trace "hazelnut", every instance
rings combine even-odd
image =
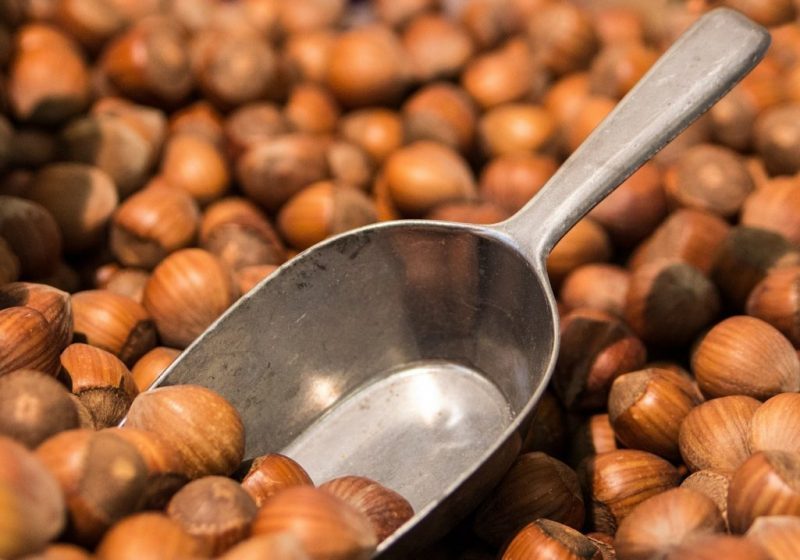
[[[218,148],[212,143],[196,135],[180,134],[171,137],[165,147],[163,158],[161,162],[161,176],[167,185],[181,189],[189,193],[199,204],[204,205],[223,196],[230,187],[230,179],[226,161]]]
[[[186,98],[192,88],[192,77],[185,33],[177,21],[161,17],[142,19],[117,36],[107,45],[102,54],[100,64],[109,81],[128,97],[143,102],[174,106]]]
[[[344,0],[301,0],[289,3],[278,2],[278,16],[280,25],[286,34],[290,34],[310,31],[328,27],[335,27],[344,14],[348,3]]]
[[[626,373],[616,378],[611,387],[608,407],[610,420],[617,438],[626,447],[648,451],[672,461],[680,459],[678,441],[680,424],[693,407],[703,400],[691,379],[666,369],[649,368],[642,370]]]
[[[743,13],[748,17],[765,26],[776,26],[785,23],[792,22],[797,16],[795,4],[790,0],[768,0],[764,1],[752,0],[724,0],[722,4],[735,9]]]
[[[623,43],[641,43],[645,34],[645,23],[641,14],[635,7],[613,6],[601,7],[593,12],[595,28],[600,42],[604,45],[611,45]]]
[[[77,428],[86,429],[93,431],[97,429],[94,418],[89,410],[77,395],[70,393],[69,396],[77,412],[78,420]]]
[[[586,458],[613,451],[619,448],[613,428],[608,414],[592,414],[575,429],[570,430],[571,447],[570,452],[570,464],[579,467]]]
[[[567,441],[567,432],[565,424],[565,413],[557,398],[551,391],[546,390],[541,396],[535,408],[529,429],[523,441],[522,452],[539,451],[558,458],[565,449]]]
[[[351,187],[366,191],[370,189],[373,176],[375,172],[374,165],[369,155],[360,147],[353,143],[343,140],[334,140],[328,147],[326,156],[331,178],[337,184]]]
[[[585,510],[577,475],[569,466],[543,453],[533,452],[519,456],[499,484],[477,510],[473,528],[478,536],[490,543],[500,546],[529,523],[540,518],[546,518],[577,529],[583,525]]]
[[[96,52],[106,41],[124,28],[127,22],[122,12],[111,2],[103,2],[95,0],[65,0],[56,3],[55,14],[56,22],[79,42],[89,51]]]
[[[275,534],[263,535],[249,538],[234,546],[219,558],[219,560],[260,560],[266,558],[279,558],[283,560],[310,560],[309,556],[304,552],[299,540],[289,533],[273,533]]]
[[[251,290],[263,280],[270,276],[278,267],[275,265],[252,265],[243,267],[236,272],[236,281],[240,294],[245,294]]]
[[[271,497],[286,488],[301,485],[308,485],[313,486],[313,482],[303,467],[290,458],[280,454],[269,454],[255,458],[242,481],[242,487],[251,497],[259,508]]]
[[[46,276],[55,270],[61,253],[62,237],[58,224],[50,212],[40,204],[17,197],[0,195],[0,234],[18,260],[20,273],[22,277],[34,278]]]
[[[712,278],[722,294],[732,303],[738,307],[744,306],[750,292],[767,274],[770,270],[788,266],[800,265],[800,252],[797,247],[780,234],[753,227],[741,226],[732,227],[718,249],[712,272]]]
[[[404,93],[410,77],[411,69],[408,57],[399,39],[391,29],[378,24],[372,24],[348,30],[338,36],[331,47],[326,78],[326,83],[339,102],[346,107],[356,107],[393,103]]]
[[[405,141],[404,123],[397,112],[383,108],[369,108],[352,111],[342,116],[339,125],[339,131],[342,137],[363,149],[376,163],[381,163],[402,146]]]
[[[800,514],[800,454],[795,452],[773,451],[760,451],[753,455],[739,467],[731,479],[728,496],[728,516],[731,532],[745,533],[755,519],[761,516],[778,515],[791,515],[795,516]]]
[[[308,186],[288,200],[279,213],[277,219],[278,228],[282,235],[291,245],[300,250],[306,249],[330,236],[375,222],[377,218],[374,203],[363,191],[348,186],[338,186],[329,181],[321,181]]]
[[[637,505],[621,523],[615,536],[614,543],[618,557],[622,560],[648,560],[661,555],[670,548],[700,535],[725,532],[725,525],[721,513],[714,502],[704,494],[684,488],[674,488],[649,498]]]
[[[636,171],[606,198],[590,211],[589,216],[604,227],[615,244],[624,247],[631,247],[653,232],[663,220],[667,213],[666,199],[662,185],[662,175],[657,165],[648,162]]]
[[[532,104],[514,103],[500,105],[487,110],[481,118],[477,128],[481,144],[486,155],[493,156],[524,152],[534,152],[542,149],[552,138],[555,132],[555,123],[547,111],[540,106]]]
[[[471,99],[462,89],[457,86],[442,82],[426,85],[408,98],[402,109],[405,126],[406,136],[409,141],[426,140],[436,141],[463,153],[468,152],[473,143],[477,118],[476,110]]]
[[[64,249],[69,252],[80,252],[97,246],[105,237],[107,225],[118,202],[117,190],[110,176],[100,169],[89,165],[77,163],[60,163],[44,167],[35,174],[26,192],[26,197],[40,204],[49,211],[58,225],[62,234]]]
[[[283,48],[284,63],[288,65],[291,75],[299,81],[308,81],[316,83],[324,83],[326,79],[328,63],[331,51],[336,41],[336,33],[328,29],[320,29],[311,32],[295,33],[286,38]]]
[[[233,480],[219,476],[208,476],[190,482],[176,493],[169,502],[166,509],[167,515],[201,543],[203,549],[209,551],[216,557],[249,535],[250,527],[258,509],[250,496]]]
[[[556,80],[543,96],[542,103],[556,121],[561,130],[575,117],[582,106],[590,97],[588,72],[572,72]],[[560,135],[565,131],[560,130]]]
[[[150,276],[149,272],[141,269],[133,268],[123,268],[114,272],[102,286],[102,288],[114,293],[131,299],[141,304],[143,297],[144,288]]]
[[[800,346],[800,328],[795,318],[800,312],[800,301],[795,294],[800,276],[800,266],[790,266],[769,271],[765,277],[752,290],[747,300],[746,307],[747,314],[759,318],[776,328],[796,346]]]
[[[400,211],[410,216],[418,216],[426,214],[436,206],[446,201],[470,199],[476,196],[476,188],[472,173],[465,160],[454,151],[440,144],[429,141],[418,141],[395,151],[386,161],[383,170],[389,193],[393,202]]]
[[[770,558],[774,560],[790,560],[800,554],[800,519],[793,516],[767,516],[756,518],[746,534],[747,539],[754,542],[766,551]]]
[[[106,430],[123,439],[135,447],[146,464],[147,470],[147,479],[142,499],[143,507],[150,509],[162,510],[175,493],[188,482],[188,478],[184,473],[184,469],[179,456],[170,446],[162,436],[150,431],[134,428],[126,425],[122,428],[107,428]]]
[[[365,559],[370,558],[377,545],[377,539],[368,518],[350,505],[326,491],[308,486],[297,486],[284,490],[267,501],[258,512],[252,527],[252,535],[268,535],[285,532],[294,536],[300,541],[303,549],[313,559],[332,558]]]
[[[560,329],[561,341],[558,360],[553,378],[553,389],[568,410],[580,409],[587,410],[604,406],[613,380],[622,373],[640,369],[646,363],[647,351],[642,342],[617,318],[595,310],[577,309],[563,318]]]
[[[597,50],[598,40],[589,15],[580,8],[571,4],[556,2],[544,5],[530,18],[527,30],[527,36],[531,45],[531,50],[544,66],[557,75],[562,75],[586,68]]]
[[[61,131],[60,139],[65,159],[95,166],[107,173],[114,182],[120,199],[127,197],[140,188],[149,178],[151,169],[156,161],[158,147],[152,144],[152,139],[145,136],[139,128],[134,126],[123,117],[109,113],[102,113],[87,116],[74,120]]]
[[[530,97],[536,97],[536,93],[547,80],[546,73],[541,66],[534,63],[530,47],[521,38],[510,40],[500,47],[474,58],[468,62],[461,77],[461,85],[480,107],[487,109],[501,104],[524,100]]]
[[[88,104],[90,92],[88,69],[79,47],[68,37],[56,28],[44,24],[32,23],[19,28],[15,38],[15,52],[8,74],[8,102],[16,117],[21,120],[45,124],[58,124],[84,110]]]
[[[58,360],[59,349],[51,327],[44,315],[38,311],[27,307],[15,306],[0,310],[0,377],[17,369],[33,369],[54,376],[58,373],[60,366]]]
[[[686,543],[670,550],[663,560],[715,560],[721,558],[728,560],[770,560],[762,548],[747,539],[728,535],[708,535],[690,540]]]
[[[383,541],[390,536],[414,515],[413,507],[403,496],[371,479],[358,476],[345,476],[330,480],[323,484],[319,488],[332,494],[350,505],[367,517],[373,529],[379,543]]]
[[[72,391],[91,412],[96,428],[114,426],[122,420],[138,392],[131,373],[123,363],[113,355],[99,348],[85,344],[77,343],[67,347],[61,354],[61,364],[65,374],[70,380]]]
[[[747,395],[759,399],[765,399],[782,392],[795,392],[800,390],[800,362],[790,342],[776,329],[762,320],[747,316],[733,316],[714,326],[702,339],[692,357],[692,369],[702,392],[709,398],[731,395]]]
[[[153,319],[163,344],[181,349],[186,347],[237,299],[231,274],[222,262],[209,252],[201,249],[184,249],[169,256],[156,267],[146,285],[142,304]]]
[[[796,393],[783,393],[774,396],[764,402],[754,413],[751,421],[749,443],[752,452],[776,450],[790,452],[800,452],[800,431],[794,428],[800,427],[800,396]]]
[[[106,96],[97,100],[92,107],[91,114],[102,117],[106,115],[118,118],[141,136],[150,148],[152,160],[155,160],[162,147],[167,131],[167,118],[162,110],[144,105],[134,103],[120,97]]]
[[[713,283],[699,270],[693,266],[677,259],[660,259],[638,267],[631,273],[626,299],[624,315],[627,322],[636,334],[646,342],[656,347],[681,347],[689,342],[717,317],[720,306],[718,292]]]
[[[59,352],[72,341],[73,333],[73,316],[71,298],[66,292],[46,284],[19,282],[12,282],[4,285],[0,284],[0,309],[17,306],[22,306],[34,309],[40,312],[49,324],[54,336],[54,342]]]
[[[187,532],[180,524],[161,513],[147,512],[129,516],[113,526],[104,536],[95,551],[98,560],[136,560],[144,558],[155,560],[166,560],[170,558],[205,558],[207,552],[199,541]]]
[[[585,216],[570,230],[563,237],[556,245],[547,258],[547,270],[550,281],[557,287],[569,273],[580,266],[591,263],[604,262],[610,259],[612,251],[611,242],[604,228],[591,218]]]
[[[78,416],[76,408],[69,396],[69,392],[57,381],[48,375],[34,370],[17,370],[0,377],[0,434],[11,437],[29,448],[34,448],[47,438],[61,431],[78,428]]]
[[[781,234],[788,240],[796,244],[800,243],[800,222],[797,218],[797,213],[800,209],[800,197],[796,193],[800,187],[796,178],[780,178],[771,180],[753,192],[745,200],[742,208],[740,224],[744,226],[759,228]]]
[[[592,61],[589,76],[591,92],[613,98],[620,99],[631,90],[655,62],[658,57],[657,51],[639,42],[625,42],[604,46]]]
[[[478,47],[487,48],[494,46],[506,35],[507,29],[506,13],[505,9],[507,6],[505,2],[498,2],[494,0],[472,0],[459,6],[462,8],[459,14],[461,22],[472,36]]]
[[[728,237],[731,228],[722,218],[704,211],[688,209],[680,209],[670,214],[634,251],[629,261],[629,267],[634,269],[662,259],[680,259],[705,274],[710,273]]]
[[[13,252],[8,242],[0,236],[0,286],[13,282],[19,278],[20,268],[20,263],[18,258]]]
[[[690,475],[681,483],[681,487],[696,491],[705,495],[714,502],[721,513],[726,527],[728,523],[727,518],[727,509],[728,491],[730,482],[733,472],[729,471],[721,471],[708,469],[696,471]]]
[[[569,154],[577,150],[580,145],[588,138],[591,133],[608,115],[616,106],[616,100],[603,96],[591,95],[578,106],[572,118],[562,125],[562,152]]]
[[[326,179],[329,171],[326,159],[326,141],[320,137],[298,133],[280,136],[255,144],[238,159],[236,166],[236,174],[243,190],[250,199],[271,211],[276,211],[293,195],[309,184]]]
[[[0,162],[11,168],[25,168],[38,169],[58,159],[58,147],[57,136],[46,130],[32,127],[18,128],[12,131],[11,126],[4,123],[0,127],[0,133],[4,147],[0,152]]]
[[[585,264],[574,269],[565,277],[560,290],[560,300],[568,309],[585,308],[593,309],[622,317],[630,276],[627,270],[619,266],[608,264]]]
[[[340,110],[336,101],[327,89],[315,83],[308,82],[298,84],[293,87],[286,102],[284,109],[285,118],[290,127],[295,131],[316,134],[334,133],[338,122]]]
[[[127,417],[126,426],[156,432],[178,454],[186,474],[192,479],[208,475],[228,475],[238,468],[244,453],[244,428],[237,410],[220,396],[209,389],[193,385],[159,387],[139,394],[132,404]]]
[[[598,531],[613,534],[620,523],[638,504],[650,497],[661,493],[678,485],[679,479],[678,471],[667,461],[653,454],[636,450],[616,450],[591,457],[581,466],[582,484],[591,504],[588,510],[591,525]]]
[[[75,337],[77,341],[85,342],[114,354],[127,365],[131,365],[156,344],[156,335],[153,319],[141,304],[130,298],[105,290],[90,290],[75,293],[70,297],[73,312]]]
[[[37,554],[26,556],[24,560],[93,560],[94,556],[84,549],[76,545],[63,543],[55,543],[49,545]]]
[[[724,471],[732,471],[738,468],[750,455],[749,439],[751,418],[760,404],[756,399],[746,396],[728,396],[707,401],[693,408],[686,416],[680,426],[678,441],[681,455],[688,468],[692,471],[707,469],[714,469]]]
[[[169,136],[175,136],[186,134],[198,136],[218,147],[223,147],[225,134],[222,115],[207,101],[201,100],[186,106],[172,113],[169,119],[168,130]]]
[[[420,81],[425,82],[435,79],[450,78],[458,75],[474,54],[475,48],[474,42],[465,28],[456,21],[437,14],[422,14],[412,20],[404,30],[402,36],[403,46],[408,54],[415,77]]]
[[[544,519],[539,519],[529,524],[519,531],[503,552],[501,560],[514,560],[524,558],[547,558],[569,560],[589,560],[598,558],[599,550],[592,540],[572,528],[552,520]]]
[[[493,202],[511,213],[517,212],[537,193],[557,170],[558,165],[554,158],[545,155],[520,153],[514,153],[493,158],[483,167],[479,180],[479,193],[482,198]]]
[[[153,348],[138,359],[131,370],[132,375],[139,392],[146,391],[160,375],[180,354],[180,350],[161,346],[158,346]]]
[[[288,132],[289,126],[283,114],[276,104],[265,102],[256,102],[243,105],[230,113],[224,121],[224,137],[227,149],[228,155],[234,160],[251,148],[263,142],[271,140]]]
[[[509,213],[492,202],[484,201],[483,202],[470,200],[471,201],[464,201],[446,202],[438,206],[426,216],[426,219],[475,224],[491,224],[500,222],[510,217]]]
[[[65,502],[57,481],[33,453],[9,438],[0,436],[0,524],[0,555],[5,558],[15,558],[38,551],[60,534],[65,524]]]
[[[418,15],[432,10],[436,8],[440,0],[376,0],[374,3],[374,9],[378,17],[384,22],[389,25],[396,26],[401,26],[407,23],[413,18]]]
[[[82,429],[64,431],[48,439],[37,448],[36,455],[57,480],[66,499],[69,516],[68,534],[80,544],[94,545],[108,528],[121,518],[139,509],[146,483],[147,469],[142,458],[133,446],[110,432],[94,432]]]
[[[144,189],[136,193],[121,204],[113,218],[110,236],[110,247],[115,256],[123,265],[147,268],[153,268],[169,254],[191,244],[196,236],[199,220],[199,211],[196,203],[190,194],[182,189],[170,186],[160,180],[154,180]]]

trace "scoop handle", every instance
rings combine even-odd
[[[770,35],[765,29],[734,10],[719,8],[706,14],[678,39],[559,169],[534,198],[516,214],[495,228],[512,236],[529,258],[545,258],[560,238],[593,207],[725,94],[761,60],[770,43]]]

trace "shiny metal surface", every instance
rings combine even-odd
[[[558,343],[557,312],[543,263],[552,246],[576,221],[745,75],[765,53],[769,34],[733,11],[719,9],[704,17],[659,62],[529,204],[509,221],[489,227],[417,221],[378,224],[328,240],[290,261],[231,308],[164,373],[157,384],[197,383],[219,391],[239,409],[247,427],[247,457],[280,450],[301,461],[318,484],[338,474],[366,474],[412,499],[417,515],[378,549],[379,558],[402,558],[447,530],[473,508],[512,463],[534,407],[555,365]]]

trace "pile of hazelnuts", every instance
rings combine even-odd
[[[314,482],[297,462],[274,451],[243,468],[245,432],[237,411],[219,395],[197,385],[147,389],[166,367],[229,306],[295,254],[334,234],[382,220],[424,218],[488,224],[504,220],[524,205],[685,28],[711,8],[726,4],[769,28],[774,41],[763,62],[722,100],[580,221],[556,246],[547,262],[561,312],[561,347],[556,370],[511,469],[480,507],[417,558],[440,560],[665,560],[740,559],[795,560],[800,557],[800,85],[800,2],[793,0],[370,0],[2,0],[0,12],[0,559],[364,559],[415,514],[407,501],[394,491],[361,476]]]

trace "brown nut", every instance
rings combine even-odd
[[[762,548],[747,539],[728,535],[709,535],[690,540],[686,543],[670,550],[663,560],[713,560],[724,557],[728,560],[770,560],[770,558]]]
[[[326,83],[341,104],[348,107],[360,107],[370,105],[390,104],[398,100],[405,90],[410,77],[411,69],[407,55],[399,39],[391,29],[378,24],[371,24],[349,30],[339,35],[331,47]]]
[[[37,448],[36,455],[57,479],[66,500],[69,517],[69,534],[75,541],[88,545],[94,545],[108,528],[121,518],[136,511],[141,506],[142,494],[146,484],[147,468],[142,458],[133,446],[110,432],[94,432],[82,429],[62,432],[48,439]]]
[[[800,518],[793,516],[767,516],[756,518],[746,534],[747,539],[753,541],[766,551],[772,560],[790,560],[797,557],[800,553]]]
[[[235,274],[239,293],[243,295],[251,290],[263,280],[277,270],[278,265],[251,265],[240,268]]]
[[[45,277],[55,271],[61,253],[62,237],[58,224],[50,212],[40,204],[17,197],[0,195],[0,236],[7,244],[19,262],[19,272],[22,277],[33,278]]]
[[[198,136],[218,147],[223,147],[225,133],[222,115],[207,101],[198,101],[174,112],[170,116],[168,126],[168,135],[173,136],[187,134]]]
[[[102,288],[113,293],[129,298],[141,304],[146,283],[150,276],[149,272],[141,269],[133,268],[123,268],[114,272],[102,286]]]
[[[702,339],[692,357],[692,368],[701,391],[709,398],[731,395],[747,395],[762,400],[783,392],[795,392],[800,390],[800,361],[790,342],[776,329],[760,319],[746,316],[733,316],[714,326]]]
[[[800,266],[790,266],[769,271],[763,280],[752,289],[746,303],[746,311],[748,315],[761,319],[779,330],[795,347],[800,346],[800,323],[797,319],[800,315],[800,298],[797,293],[800,288]]]
[[[36,457],[33,453],[9,438],[0,436],[0,508],[0,531],[4,537],[0,541],[0,555],[6,558],[15,558],[41,550],[47,543],[55,538],[64,528],[66,519],[64,497],[55,478]]]
[[[228,156],[235,161],[246,151],[262,142],[267,141],[287,133],[289,130],[289,126],[280,108],[275,104],[267,102],[255,102],[240,106],[225,118],[223,131],[225,144]]]
[[[627,270],[619,266],[608,264],[586,264],[573,269],[564,279],[559,294],[559,299],[568,310],[579,308],[589,308],[619,316],[623,314],[630,276]]]
[[[20,263],[18,258],[12,250],[8,242],[0,236],[0,286],[16,281],[19,277],[20,269]]]
[[[284,109],[284,114],[289,125],[294,131],[316,134],[327,134],[335,131],[340,114],[340,110],[336,101],[328,90],[317,84],[308,82],[296,84],[291,90]]]
[[[578,105],[572,118],[563,124],[561,150],[565,155],[574,152],[589,136],[592,132],[616,106],[616,101],[608,97],[596,95],[591,95]]]
[[[573,72],[562,77],[553,83],[552,87],[543,95],[542,102],[559,125],[559,134],[564,135],[564,128],[578,113],[582,106],[590,97],[588,72]],[[560,138],[562,145],[566,138]]]
[[[29,448],[34,448],[49,437],[61,431],[78,428],[78,412],[66,388],[49,375],[33,370],[20,369],[0,377],[0,434],[10,437]]]
[[[326,156],[331,178],[336,183],[343,186],[348,186],[369,192],[375,171],[375,167],[369,155],[360,147],[350,141],[334,139],[327,148]]]
[[[477,119],[476,108],[467,93],[457,86],[442,82],[436,82],[423,87],[407,99],[402,109],[407,141],[428,140],[437,141],[463,153],[467,152],[473,144]]]
[[[308,486],[297,486],[280,492],[264,504],[258,513],[252,527],[253,535],[265,535],[287,532],[299,540],[303,549],[312,559],[337,558],[351,558],[355,560],[365,560],[370,558],[377,545],[377,540],[370,523],[366,516],[342,500],[325,491]]]
[[[620,99],[631,89],[655,62],[658,57],[658,52],[640,42],[629,41],[604,46],[592,61],[589,75],[590,89],[593,93]]]
[[[136,193],[121,204],[113,218],[110,236],[110,247],[117,259],[124,265],[151,269],[171,253],[192,244],[196,236],[199,220],[198,206],[189,193],[181,189],[169,186],[163,180],[154,180],[144,189]]]
[[[381,20],[390,25],[395,26],[401,26],[407,23],[413,18],[418,15],[437,8],[438,0],[376,0],[374,3],[374,8],[377,15]]]
[[[152,431],[161,436],[177,453],[189,478],[196,478],[208,475],[227,475],[235,471],[244,456],[244,428],[237,410],[220,396],[209,389],[192,385],[161,387],[139,394],[132,404],[128,414],[126,426]]]
[[[429,141],[418,141],[395,151],[384,164],[383,172],[392,201],[401,212],[410,216],[418,216],[426,214],[439,204],[449,201],[475,198],[476,189],[472,172],[463,158],[454,151],[440,144]]]
[[[288,34],[298,33],[336,26],[344,15],[347,5],[346,0],[301,0],[296,2],[286,3],[278,2],[278,18],[281,28]]]
[[[624,315],[627,322],[640,338],[654,347],[679,347],[687,344],[716,318],[720,307],[719,295],[715,286],[699,269],[678,259],[660,259],[637,268],[631,273],[626,299]]]
[[[379,543],[383,541],[390,536],[414,515],[413,508],[403,496],[371,479],[358,476],[346,476],[329,480],[318,487],[330,493],[344,501],[367,517],[373,529]]]
[[[560,326],[561,340],[558,360],[553,378],[553,389],[568,410],[588,410],[604,406],[613,380],[622,373],[639,369],[647,362],[647,351],[644,345],[623,322],[612,316],[594,310],[578,309],[565,316]]]
[[[679,434],[679,443],[680,451],[685,463],[690,470],[714,469],[724,471],[732,471],[738,468],[750,454],[749,442],[750,422],[755,411],[760,405],[759,401],[747,396],[729,396],[708,401],[693,408],[681,423]]]
[[[339,186],[330,181],[322,181],[311,184],[289,199],[279,212],[277,219],[277,226],[284,239],[298,250],[303,250],[330,236],[378,221],[374,203],[363,191],[347,186]]]
[[[185,134],[173,135],[165,146],[161,167],[161,176],[167,185],[187,191],[200,205],[205,205],[223,196],[230,187],[230,179],[227,164],[220,150],[212,143],[195,135]]]
[[[755,123],[754,130],[756,149],[763,159],[767,170],[773,175],[792,175],[800,171],[800,153],[797,149],[797,143],[800,138],[800,128],[795,124],[800,113],[800,103],[789,103],[771,107],[759,115]]]
[[[130,372],[121,361],[112,354],[101,349],[87,344],[77,343],[69,346],[63,351],[60,358],[63,371],[70,381],[72,391],[91,412],[96,428],[115,426],[123,419],[138,391]]]
[[[782,235],[795,244],[800,243],[800,222],[797,218],[797,213],[800,208],[800,197],[797,196],[798,182],[795,177],[782,177],[770,180],[753,192],[745,199],[741,214],[741,225],[772,231]]]
[[[268,535],[262,535],[249,538],[235,546],[219,557],[219,560],[260,560],[266,558],[280,558],[284,560],[310,560],[309,556],[304,552],[299,540],[295,537],[288,533],[276,533]]]
[[[181,349],[186,347],[235,301],[236,293],[231,274],[222,262],[210,253],[201,249],[184,249],[169,256],[156,267],[145,288],[143,304],[152,317],[162,341],[167,345]]]
[[[672,166],[666,171],[664,180],[667,193],[672,202],[677,206],[693,208],[707,211],[726,218],[733,216],[738,213],[750,192],[754,190],[755,184],[745,165],[745,161],[739,154],[728,148],[711,144],[699,144],[689,148],[679,156]]]
[[[645,34],[645,24],[643,16],[635,7],[618,6],[600,7],[593,13],[595,26],[600,42],[605,45],[629,42],[641,42]]]
[[[482,169],[479,180],[479,193],[482,198],[493,202],[511,213],[518,211],[538,192],[555,172],[559,166],[553,157],[543,155],[518,153],[501,156],[491,159]]]
[[[0,376],[18,369],[32,369],[44,372],[49,375],[56,376],[60,367],[58,360],[59,349],[51,327],[44,315],[32,308],[16,306],[0,310]]]
[[[571,4],[555,2],[544,5],[530,18],[527,30],[527,35],[532,51],[542,64],[558,76],[585,68],[593,57],[598,45],[598,40],[589,15],[580,8]]]
[[[731,471],[720,471],[708,469],[697,471],[688,476],[681,484],[681,487],[699,492],[707,496],[715,503],[721,514],[725,522],[726,528],[728,523],[727,509],[728,505],[728,493],[730,481],[733,474]]]
[[[26,197],[40,204],[48,210],[58,224],[63,238],[64,249],[69,252],[81,252],[96,246],[105,236],[107,223],[117,206],[118,196],[116,188],[109,175],[95,167],[78,163],[59,163],[44,167],[35,174],[26,192]]]
[[[500,560],[514,560],[524,558],[549,558],[561,560],[590,560],[598,558],[599,551],[596,545],[587,537],[570,527],[549,519],[539,519],[529,524],[519,531],[506,548]]]
[[[254,459],[248,471],[241,483],[244,490],[251,496],[259,508],[271,497],[286,488],[301,485],[308,485],[313,486],[313,482],[303,467],[290,458],[280,454],[267,454]]]
[[[570,464],[575,467],[580,466],[586,458],[617,450],[619,446],[608,414],[593,414],[576,428],[570,431],[571,442],[570,449]]]
[[[772,515],[800,515],[800,454],[794,452],[772,451],[762,451],[756,453],[740,466],[731,479],[728,496],[728,516],[731,532],[745,533],[757,517]]]
[[[477,535],[486,541],[500,546],[529,523],[540,518],[546,518],[577,529],[583,525],[585,510],[577,475],[569,466],[543,453],[533,452],[520,455],[489,497],[477,510],[473,528]]]
[[[800,264],[800,250],[780,234],[758,228],[742,226],[732,227],[719,248],[712,272],[712,277],[722,293],[730,302],[739,307],[744,305],[752,289],[773,269]]]
[[[127,21],[123,12],[112,3],[100,2],[96,0],[66,0],[55,4],[55,17],[58,24],[84,46],[88,51],[95,52],[111,37],[123,29]]]
[[[190,482],[173,496],[166,508],[167,515],[201,543],[203,549],[216,556],[221,554],[248,536],[250,532],[250,527],[258,509],[250,496],[233,480],[220,476],[208,476]]]
[[[58,351],[62,350],[71,342],[73,334],[73,317],[71,301],[69,294],[57,288],[45,284],[21,282],[15,282],[4,285],[0,284],[0,309],[16,306],[25,306],[39,311],[50,325]]]
[[[580,266],[591,263],[608,261],[611,257],[612,249],[611,242],[604,228],[589,217],[584,217],[570,230],[559,241],[553,249],[547,259],[547,269],[549,278],[557,287],[569,273]]]
[[[153,348],[138,359],[131,370],[132,375],[139,392],[145,391],[166,368],[180,355],[181,351],[177,349],[162,346],[158,346]]]
[[[800,452],[800,439],[797,428],[800,424],[800,395],[793,393],[783,393],[772,397],[758,407],[751,420],[749,444],[752,452],[774,450],[792,452]]]
[[[310,81],[316,83],[324,83],[326,79],[328,63],[332,48],[336,41],[337,34],[330,29],[320,29],[315,31],[293,34],[286,38],[283,49],[284,63],[288,66],[290,75],[294,77],[299,81]]]
[[[652,496],[659,494],[678,485],[679,475],[678,470],[665,460],[653,454],[636,450],[618,450],[597,455],[588,459],[581,467],[582,486],[592,504],[587,510],[591,524],[595,530],[613,534],[619,525],[635,506]]]
[[[426,219],[475,224],[492,224],[500,222],[506,219],[511,215],[508,212],[491,202],[470,200],[471,201],[463,201],[447,202],[438,206],[426,216]]]
[[[75,293],[71,296],[74,324],[74,331],[76,340],[89,343],[115,355],[127,365],[131,365],[156,344],[156,333],[152,317],[141,304],[130,298],[105,290],[89,290]]]
[[[472,57],[475,50],[474,42],[464,27],[457,22],[442,15],[431,13],[415,17],[403,31],[402,40],[415,76],[420,82],[427,82],[432,80],[457,76]]]
[[[207,552],[198,540],[188,533],[180,524],[161,513],[147,512],[129,516],[113,526],[103,537],[95,552],[98,560],[132,560],[146,558],[153,560],[165,560],[169,558],[205,558]]]
[[[480,119],[478,126],[478,133],[484,153],[489,157],[516,153],[535,152],[543,149],[552,139],[556,129],[554,120],[544,108],[538,105],[527,103],[510,103],[496,106],[486,111]]]
[[[34,555],[26,556],[24,560],[93,560],[94,556],[90,555],[90,553],[81,547],[75,545],[63,543],[54,543],[49,545],[38,553]]]
[[[400,116],[397,112],[384,108],[368,108],[349,112],[342,116],[339,125],[339,131],[342,137],[360,147],[372,158],[375,163],[381,163],[390,155],[400,148],[405,141],[404,123]]]
[[[72,40],[57,29],[48,25],[34,23],[23,26],[16,34],[15,52],[8,75],[8,100],[17,119],[45,124],[57,124],[82,111],[88,105],[90,93],[89,73],[80,49]]]
[[[150,148],[153,161],[158,156],[166,136],[167,130],[167,117],[162,110],[145,105],[137,104],[120,97],[106,96],[97,100],[92,106],[91,114],[99,116],[110,116],[119,118],[121,122],[125,124],[138,134]]]
[[[684,488],[674,488],[652,497],[637,505],[621,523],[614,539],[615,549],[620,560],[648,560],[664,553],[670,548],[700,535],[725,532],[725,525],[721,513],[714,502],[704,494]]]
[[[672,461],[680,460],[678,441],[680,424],[693,407],[703,401],[702,397],[690,378],[665,369],[650,368],[642,370],[626,373],[616,378],[611,387],[608,406],[610,420],[617,438],[627,447],[651,452]]]

